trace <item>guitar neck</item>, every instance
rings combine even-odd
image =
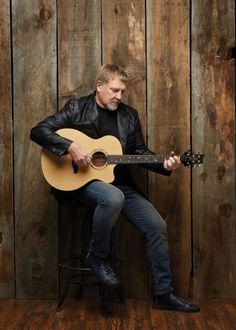
[[[167,155],[108,155],[107,158],[107,163],[110,164],[135,164],[154,163],[162,163],[164,160],[169,158],[169,156]]]

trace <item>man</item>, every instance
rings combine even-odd
[[[108,261],[110,242],[110,233],[120,214],[122,212],[129,222],[141,231],[145,238],[150,268],[153,274],[154,290],[154,297],[153,306],[159,309],[174,310],[186,312],[199,312],[199,307],[191,304],[176,296],[171,286],[172,280],[169,261],[169,252],[165,222],[149,201],[139,192],[131,178],[129,165],[116,165],[115,170],[115,179],[111,184],[96,180],[92,181],[80,188],[71,192],[53,191],[58,199],[82,201],[95,208],[94,212],[92,236],[90,244],[91,248],[87,256],[87,262],[99,280],[109,285],[119,285],[119,280]],[[62,110],[40,122],[31,132],[31,139],[59,156],[69,154],[74,162],[80,169],[90,166],[91,156],[85,146],[63,137],[54,132],[62,128],[74,128],[86,134],[92,138],[99,138],[106,135],[113,135],[120,140],[124,154],[135,154],[139,155],[154,154],[145,144],[137,111],[121,102],[124,93],[128,82],[128,78],[126,72],[118,66],[109,64],[101,67],[98,72],[96,79],[96,91],[91,95],[77,99],[68,100]],[[148,169],[167,176],[174,170],[179,167],[180,159],[172,152],[170,157],[162,163],[148,164],[143,165]]]

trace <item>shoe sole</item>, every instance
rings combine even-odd
[[[172,307],[168,305],[153,305],[153,307],[154,309],[163,310],[175,311],[189,313],[195,313],[200,312],[200,308],[195,310],[188,310],[180,308],[174,307]]]

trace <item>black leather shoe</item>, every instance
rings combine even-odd
[[[172,292],[166,294],[154,297],[153,306],[154,308],[164,310],[168,310],[184,312],[191,313],[200,312],[200,308],[196,305],[192,304],[177,296]]]
[[[117,276],[108,262],[102,259],[101,259],[90,252],[86,257],[86,261],[87,263],[94,272],[99,281],[107,285],[113,286],[117,286],[120,282],[118,276]]]

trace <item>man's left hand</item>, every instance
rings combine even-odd
[[[178,155],[177,157],[175,153],[173,150],[170,154],[170,157],[167,159],[165,159],[164,164],[164,168],[169,171],[174,170],[178,168],[180,164],[181,163],[180,158]]]

